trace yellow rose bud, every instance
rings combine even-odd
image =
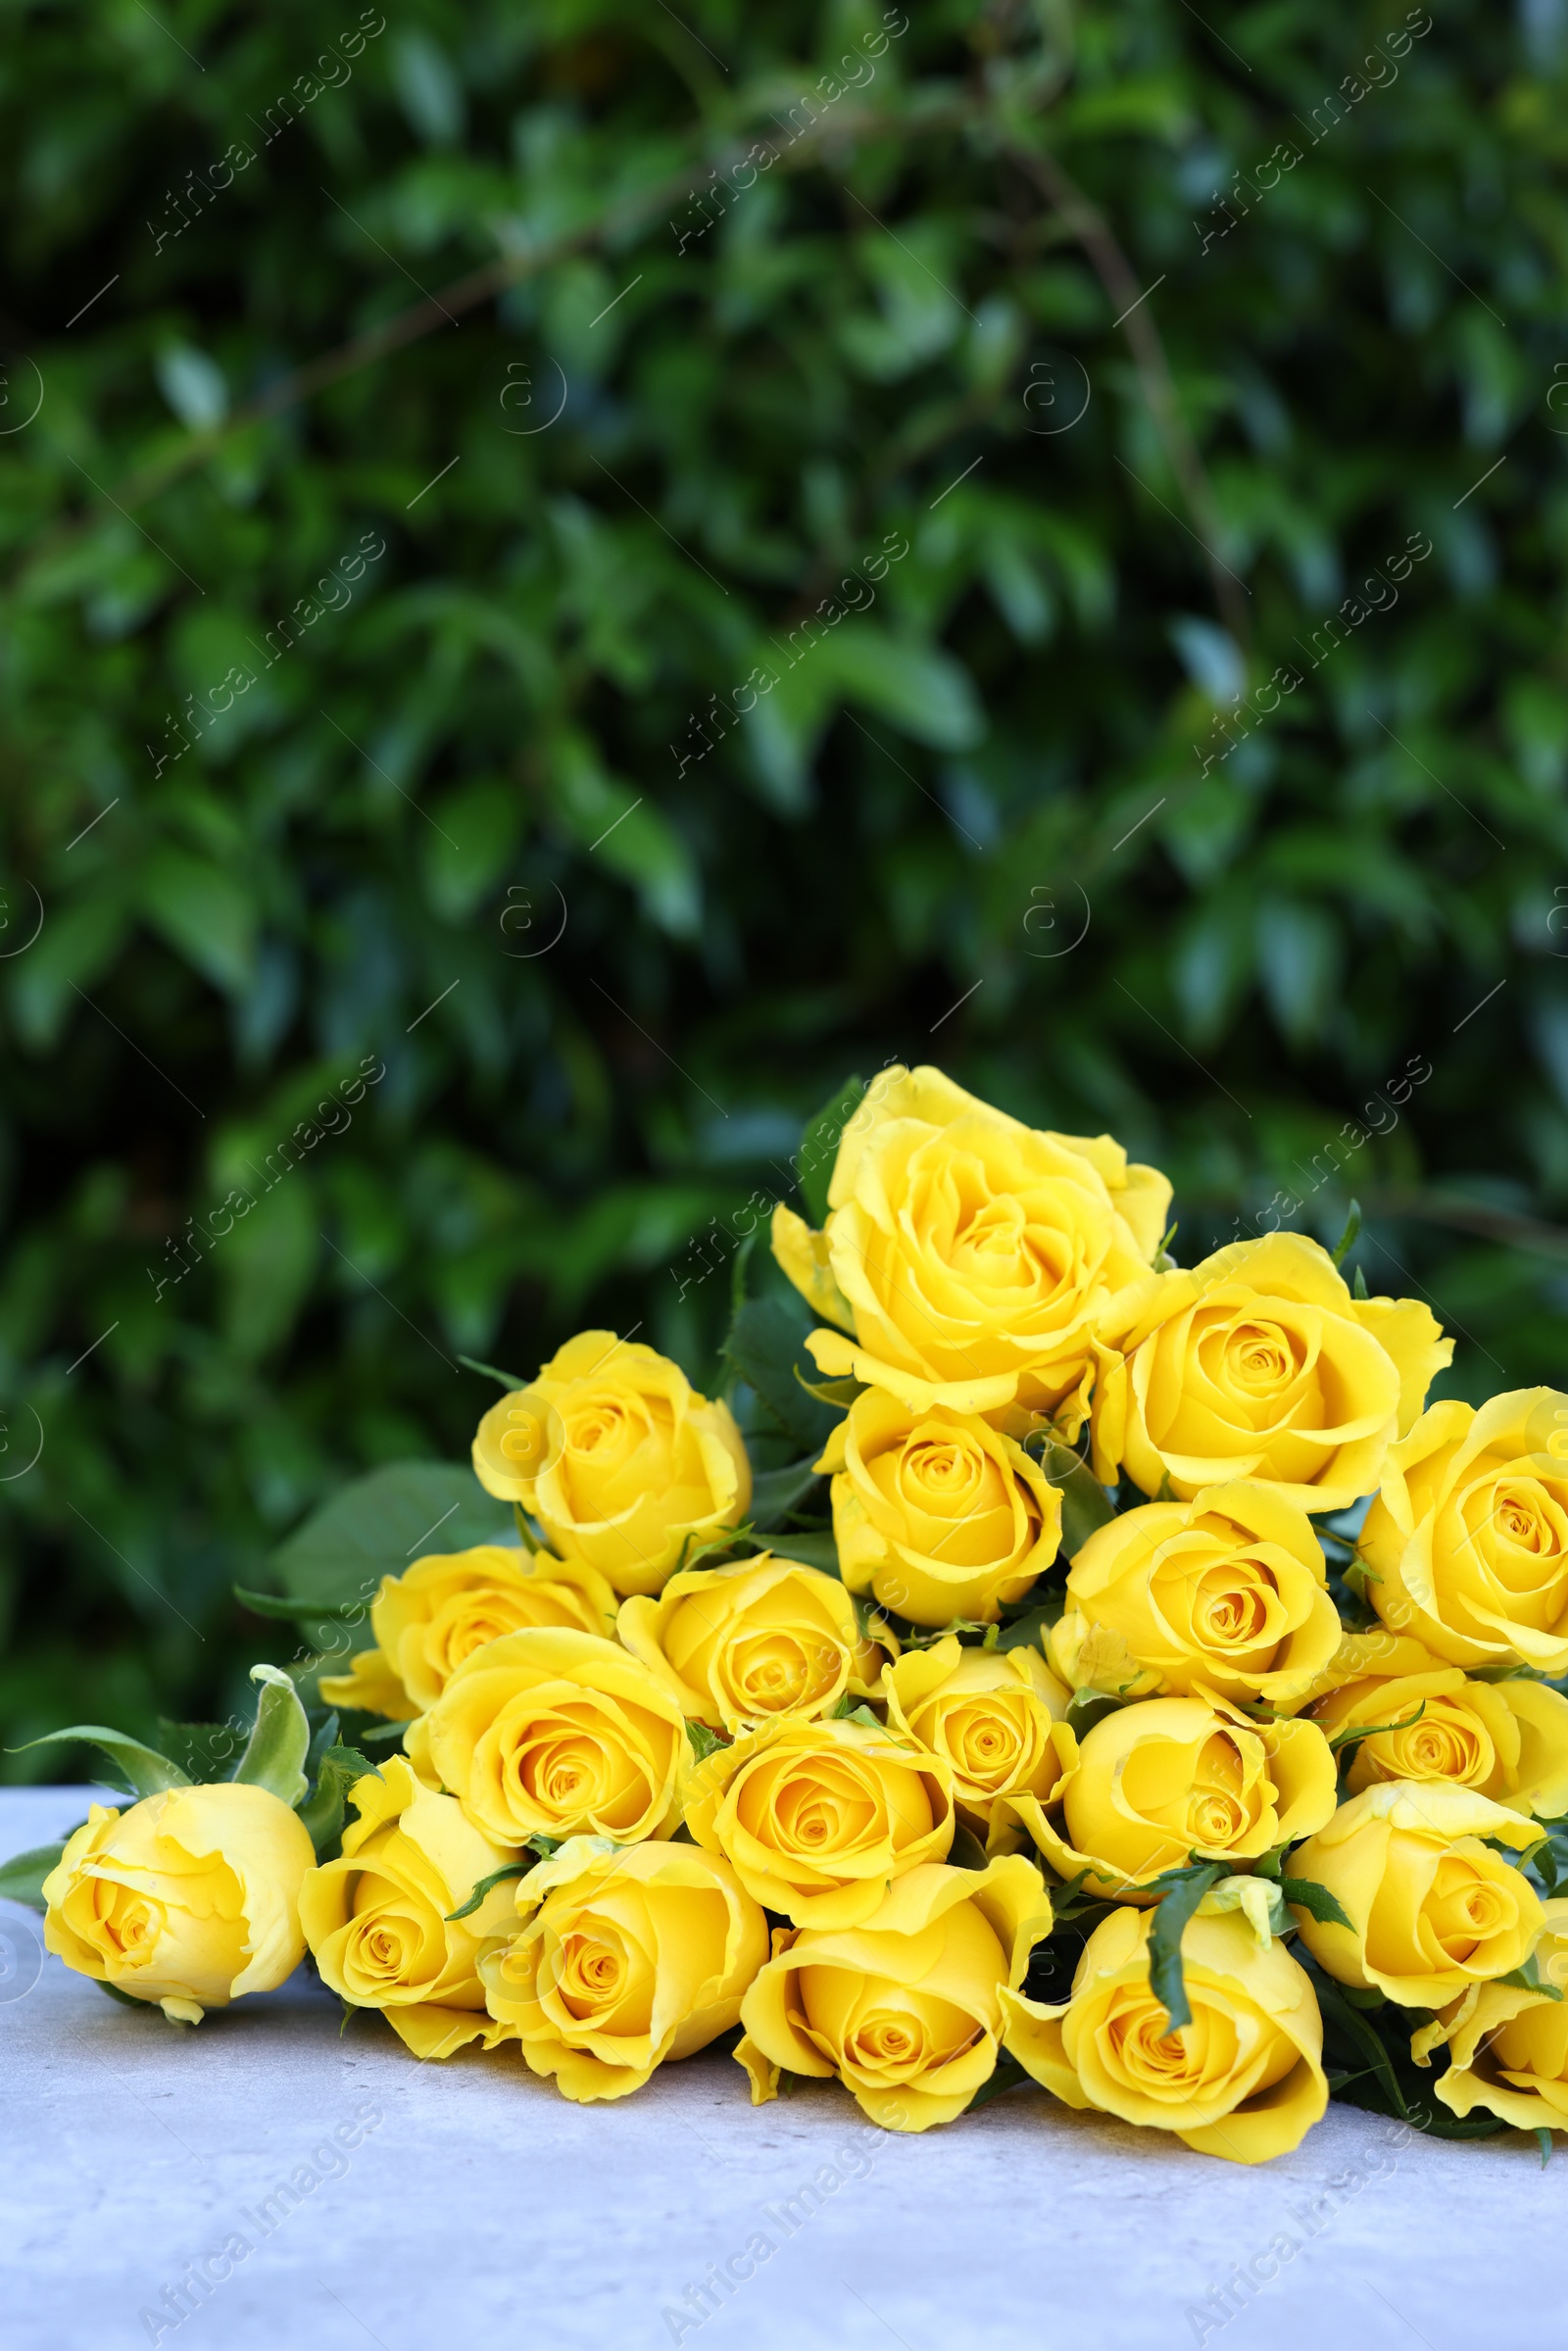
[[[724,1567],[688,1571],[674,1577],[658,1599],[634,1596],[621,1604],[617,1628],[623,1645],[647,1664],[674,1694],[686,1716],[732,1736],[783,1716],[818,1716],[830,1712],[845,1695],[865,1699],[879,1692],[884,1651],[858,1630],[854,1602],[841,1581],[787,1557],[766,1552]]]
[[[1568,1901],[1557,1899],[1544,1904],[1544,1923],[1533,1953],[1543,1991],[1494,1982],[1471,1987],[1434,2026],[1421,2030],[1411,2042],[1417,2064],[1429,2065],[1433,2048],[1447,2043],[1449,2067],[1435,2082],[1437,2096],[1458,2116],[1468,2115],[1479,2106],[1517,2128],[1568,2130],[1568,1998],[1551,1996],[1568,1992]]]
[[[627,1842],[670,1835],[679,1818],[681,1786],[690,1751],[680,1705],[647,1666],[606,1639],[572,1630],[540,1628],[509,1635],[475,1651],[455,1670],[435,1706],[406,1733],[405,1743],[418,1777],[455,1794],[475,1827],[499,1845],[518,1846],[537,1834],[560,1839],[590,1833]]]
[[[1018,1443],[976,1416],[933,1406],[913,1411],[886,1392],[871,1388],[858,1396],[833,1433],[816,1467],[832,1477],[831,1493],[835,1538],[844,1583],[854,1592],[871,1592],[879,1603],[916,1624],[942,1627],[956,1618],[996,1622],[1003,1606],[1020,1598],[1055,1558],[1060,1539],[1060,1495]]]
[[[1078,1549],[1067,1576],[1067,1610],[1051,1635],[1052,1657],[1075,1687],[1093,1678],[1079,1669],[1085,1643],[1095,1631],[1120,1636],[1139,1670],[1135,1694],[1185,1694],[1199,1683],[1226,1695],[1287,1709],[1304,1699],[1314,1676],[1334,1657],[1342,1635],[1338,1614],[1328,1591],[1323,1551],[1308,1517],[1278,1488],[1255,1481],[1238,1481],[1200,1491],[1190,1502],[1149,1503],[1100,1526]]]
[[[787,1719],[709,1755],[692,1773],[685,1810],[686,1827],[699,1845],[724,1853],[752,1897],[800,1926],[859,1926],[876,1910],[892,1881],[923,1863],[943,1858],[951,1845],[955,1825],[949,1765],[940,1758],[913,1749],[882,1732],[843,1719],[820,1722]]]
[[[351,2005],[379,2010],[419,2059],[445,2058],[479,2037],[487,2049],[512,2034],[486,2015],[476,1964],[481,1943],[512,1918],[514,1887],[511,1881],[493,1887],[478,1910],[458,1921],[447,1915],[465,1905],[479,1883],[517,1859],[515,1851],[492,1843],[471,1825],[455,1799],[423,1788],[402,1757],[356,1781],[348,1795],[360,1818],[344,1830],[341,1857],[310,1871],[301,1889],[299,1917],[323,1982]]]
[[[692,1539],[709,1540],[744,1520],[751,1496],[751,1470],[744,1445],[728,1406],[696,1394],[678,1367],[643,1344],[622,1342],[612,1332],[589,1331],[567,1341],[525,1390],[510,1393],[484,1415],[472,1445],[474,1472],[491,1494],[520,1503],[537,1520],[557,1553],[599,1570],[621,1595],[659,1592]]]
[[[1366,1515],[1360,1555],[1380,1581],[1370,1586],[1373,1604],[1391,1630],[1411,1634],[1445,1661],[1469,1666],[1522,1663],[1554,1677],[1568,1671],[1568,1396],[1542,1387],[1498,1396],[1478,1410],[1457,1400],[1435,1403],[1388,1457],[1381,1494]]]
[[[994,1859],[982,1873],[926,1863],[899,1879],[867,1921],[854,1928],[782,1931],[775,1936],[775,1955],[757,1977],[740,2006],[745,2036],[734,2054],[750,2076],[754,2105],[776,2096],[780,2071],[842,2081],[870,2121],[884,2128],[916,2132],[956,2119],[995,2071],[1002,2033],[1001,1991],[1023,1979],[1032,1946],[1052,1930],[1052,1908],[1037,1868],[1020,1856]]]
[[[1155,1170],[1130,1165],[1110,1137],[1077,1138],[1033,1130],[968,1095],[934,1068],[895,1068],[879,1076],[846,1127],[831,1179],[826,1236],[816,1237],[782,1203],[773,1219],[773,1253],[809,1302],[830,1319],[853,1319],[855,1340],[825,1329],[808,1340],[819,1367],[884,1388],[914,1411],[941,1405],[966,1414],[1012,1405],[1054,1413],[1070,1437],[1081,1427],[1094,1361],[1094,1324],[1114,1294],[1147,1270],[1156,1251],[1172,1188]]]
[[[1524,1875],[1481,1840],[1492,1837],[1521,1849],[1540,1837],[1536,1825],[1469,1789],[1442,1782],[1376,1784],[1339,1807],[1331,1822],[1291,1857],[1291,1876],[1318,1882],[1334,1895],[1350,1921],[1349,1927],[1318,1922],[1301,1909],[1296,1911],[1302,1941],[1327,1973],[1354,1988],[1379,1988],[1399,2005],[1440,2008],[1476,1983],[1507,1974],[1524,1962],[1543,1924],[1541,1900]]]
[[[951,1636],[923,1649],[911,1650],[887,1670],[884,1683],[889,1728],[948,1763],[953,1776],[953,1793],[960,1813],[994,1852],[1010,1850],[1020,1840],[1015,1822],[1032,1822],[1058,1793],[1064,1774],[1077,1762],[1077,1742],[1063,1721],[1069,1694],[1035,1650],[1020,1646],[1004,1651],[963,1646]]]
[[[1152,1699],[1120,1707],[1094,1725],[1080,1741],[1077,1762],[1063,1777],[1057,1798],[1061,1822],[1025,1815],[1041,1851],[1064,1880],[1090,1871],[1089,1889],[1141,1901],[1137,1887],[1193,1858],[1244,1866],[1288,1838],[1305,1837],[1332,1818],[1336,1797],[1335,1760],[1321,1730],[1309,1721],[1255,1722],[1225,1699],[1197,1688],[1189,1696]]]
[[[1148,1980],[1152,1913],[1119,1906],[1093,1932],[1082,1953],[1067,2003],[1044,2004],[1004,1989],[1004,2045],[1030,2076],[1070,2107],[1106,2112],[1136,2126],[1170,2131],[1197,2151],[1252,2165],[1293,2150],[1327,2110],[1328,2086],[1321,2065],[1322,2023],[1308,1977],[1278,1939],[1264,1945],[1240,1911],[1192,1917],[1182,1936],[1183,1973],[1193,2022],[1175,2032]]]
[[[376,1647],[354,1658],[349,1675],[320,1677],[320,1695],[330,1705],[362,1707],[404,1721],[435,1704],[454,1669],[482,1644],[513,1632],[538,1626],[565,1626],[609,1637],[614,1633],[616,1597],[605,1578],[578,1561],[565,1561],[491,1543],[458,1553],[423,1556],[402,1574],[383,1578],[369,1613]]]
[[[1183,1500],[1225,1479],[1265,1479],[1312,1512],[1344,1509],[1376,1486],[1390,1442],[1413,1426],[1433,1375],[1451,1359],[1452,1347],[1424,1303],[1353,1298],[1326,1250],[1298,1235],[1277,1234],[1224,1248],[1195,1268],[1154,1275],[1131,1288],[1102,1319],[1104,1364],[1093,1410],[1095,1475],[1109,1486],[1121,1466],[1147,1494],[1167,1490]]]
[[[688,1844],[663,1842],[627,1847],[580,1837],[533,1871],[516,1887],[515,1905],[526,1924],[491,1945],[480,1963],[491,2013],[518,2037],[527,2064],[536,2075],[554,2076],[564,2095],[580,2102],[620,2097],[642,2086],[661,2063],[689,2056],[737,2024],[744,1992],[768,1954],[767,1921],[725,1859]]]
[[[210,2008],[283,1984],[305,1953],[297,1907],[301,1883],[316,1860],[310,1837],[295,1813],[275,1796],[254,1784],[221,1783],[164,1790],[133,1804],[126,1812],[93,1805],[44,1884],[44,1944],[74,1970],[144,2001],[159,2003],[172,2019],[194,2023]]]
[[[1541,1683],[1523,1678],[1492,1683],[1469,1680],[1462,1671],[1427,1654],[1418,1642],[1381,1636],[1391,1650],[1414,1651],[1416,1666],[1361,1674],[1313,1705],[1312,1715],[1330,1735],[1365,1725],[1374,1734],[1355,1742],[1347,1784],[1351,1794],[1381,1781],[1446,1781],[1469,1788],[1515,1811],[1552,1819],[1568,1810],[1568,1699]]]

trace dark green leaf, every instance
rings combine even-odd
[[[24,1904],[42,1912],[47,1908],[42,1891],[43,1883],[61,1860],[67,1838],[59,1842],[22,1851],[0,1864],[0,1897]]]
[[[1191,2010],[1187,1997],[1181,1960],[1181,1937],[1204,1893],[1227,1872],[1222,1864],[1210,1863],[1164,1875],[1169,1884],[1155,1907],[1149,1944],[1151,1988],[1166,2010],[1170,2033],[1191,2023]]]
[[[1030,1441],[1029,1449],[1038,1455],[1047,1478],[1061,1493],[1061,1558],[1070,1561],[1092,1534],[1115,1516],[1114,1505],[1103,1488],[1099,1485],[1086,1461],[1074,1450],[1047,1435]]]
[[[971,2114],[994,2099],[1015,2088],[1034,2085],[1032,2078],[1007,2050],[1000,2050],[994,2072],[974,2094],[963,2111]]]
[[[754,1473],[751,1512],[752,1523],[761,1531],[780,1528],[784,1520],[811,1492],[818,1482],[813,1466],[815,1455],[811,1454],[781,1469]],[[791,1539],[788,1535],[780,1535],[778,1542],[780,1549],[788,1549]]]
[[[304,1523],[274,1553],[273,1566],[287,1592],[303,1600],[350,1605],[371,1601],[384,1575],[402,1575],[417,1556],[431,1551],[454,1552],[484,1543],[508,1543],[514,1527],[511,1506],[486,1494],[468,1467],[439,1462],[404,1462],[378,1469],[345,1486]]]
[[[1540,1977],[1538,1954],[1533,1950],[1519,1967],[1496,1980],[1503,1984],[1529,1989],[1559,2003],[1564,1997],[1562,1988],[1544,1983]]]
[[[864,1083],[858,1077],[850,1077],[804,1126],[797,1161],[798,1179],[804,1201],[806,1221],[814,1228],[822,1228],[828,1212],[828,1192],[843,1131],[864,1096]]]
[[[752,1387],[787,1436],[814,1458],[841,1415],[810,1394],[804,1384],[805,1376],[816,1377],[814,1365],[803,1343],[810,1322],[782,1299],[771,1298],[744,1302],[736,1312],[725,1342],[726,1353],[739,1375]]]
[[[1286,1903],[1304,1910],[1316,1923],[1337,1925],[1350,1930],[1352,1923],[1334,1894],[1318,1882],[1287,1875],[1281,1878],[1281,1889]]]

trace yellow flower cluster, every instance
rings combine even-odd
[[[236,1786],[172,1790],[79,1831],[48,1885],[50,1948],[176,2014],[279,1981],[307,1944],[323,1979],[349,2003],[379,2010],[421,2058],[509,2043],[573,2100],[616,2098],[728,2031],[759,2102],[788,2076],[838,2080],[876,2124],[915,2131],[956,2117],[1006,2062],[1059,2098],[1248,2164],[1292,2149],[1325,2110],[1324,2015],[1390,2002],[1452,2111],[1568,2129],[1568,1902],[1543,1899],[1523,1862],[1568,1806],[1568,1702],[1545,1679],[1568,1672],[1568,1399],[1548,1390],[1426,1405],[1452,1347],[1422,1303],[1354,1295],[1317,1243],[1277,1233],[1178,1269],[1161,1245],[1172,1188],[1110,1140],[1033,1131],[927,1069],[889,1069],[844,1127],[819,1233],[778,1207],[774,1255],[822,1321],[806,1343],[843,1415],[813,1466],[829,1483],[835,1573],[752,1535],[753,1467],[735,1412],[648,1347],[586,1331],[483,1416],[472,1452],[482,1486],[516,1508],[523,1543],[430,1557],[384,1581],[370,1612],[374,1641],[321,1697],[404,1724],[404,1753],[356,1783],[341,1854],[315,1865],[283,1804]],[[1370,1501],[1348,1573],[1380,1621],[1347,1626],[1314,1518]]]

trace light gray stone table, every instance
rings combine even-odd
[[[371,2016],[339,2031],[339,2005],[307,1976],[189,2031],[127,2010],[43,1953],[34,1914],[0,1903],[0,2188],[7,2276],[0,2283],[0,2338],[11,2351],[120,2351],[154,2341],[207,2351],[660,2351],[676,2340],[701,2351],[1133,2351],[1206,2343],[1251,2351],[1543,2351],[1568,2336],[1568,2150],[1543,2172],[1534,2140],[1515,2132],[1475,2145],[1436,2142],[1338,2106],[1294,2156],[1249,2171],[1021,2090],[922,2138],[877,2133],[834,2085],[753,2110],[733,2060],[709,2055],[663,2070],[641,2094],[613,2106],[572,2106],[509,2051],[422,2066]],[[85,1790],[0,1790],[0,1857],[59,1835],[85,1815]],[[179,2305],[164,2297],[212,2255],[220,2279]],[[1248,2264],[1253,2277],[1224,2304],[1207,2298]],[[304,2166],[319,2182],[277,2194]]]

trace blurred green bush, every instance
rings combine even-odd
[[[1567,1330],[1568,974],[1563,622],[1568,386],[1565,8],[1327,4],[929,0],[918,9],[727,0],[416,0],[387,15],[214,0],[19,0],[0,17],[3,679],[0,712],[0,1718],[8,1744],[60,1720],[225,1711],[245,1662],[288,1647],[228,1595],[343,1475],[410,1453],[460,1458],[489,1394],[462,1352],[529,1370],[574,1325],[614,1322],[709,1371],[736,1230],[779,1193],[801,1119],[850,1068],[929,1058],[1031,1120],[1116,1134],[1176,1177],[1183,1257],[1244,1230],[1288,1187],[1298,1227],[1333,1237],[1357,1194],[1370,1287],[1429,1295],[1460,1338],[1454,1393],[1559,1378]]]

